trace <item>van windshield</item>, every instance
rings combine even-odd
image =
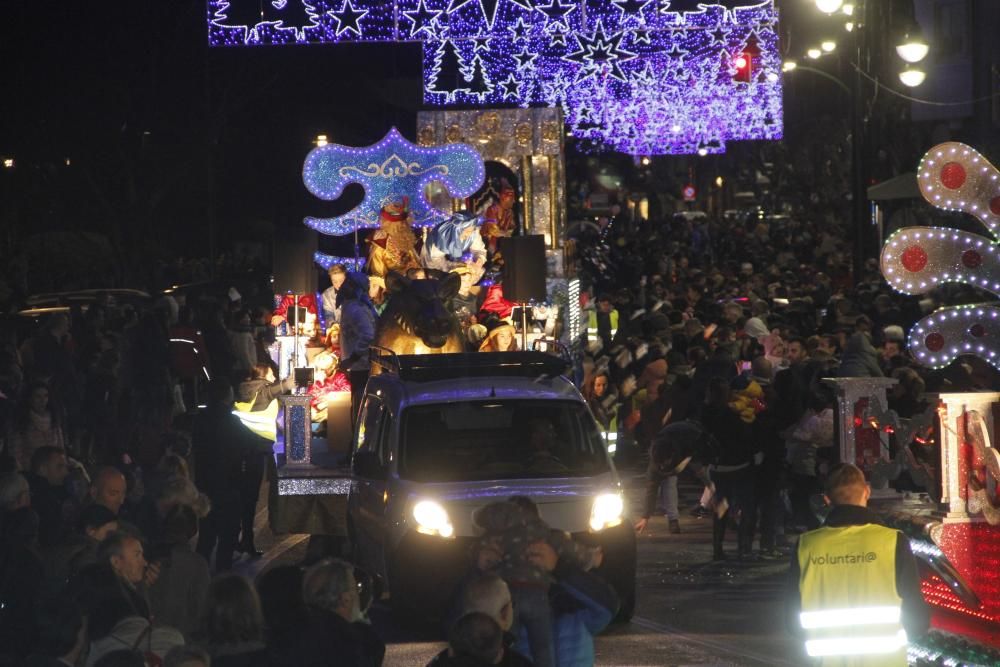
[[[422,482],[442,482],[549,477],[586,477],[609,471],[609,464],[604,442],[589,411],[583,404],[570,401],[506,400],[491,399],[486,401],[409,406],[403,413],[399,466],[400,478]]]

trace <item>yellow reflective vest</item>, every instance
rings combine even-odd
[[[597,314],[596,310],[590,310],[588,317],[587,342],[599,340]],[[612,340],[617,333],[619,322],[619,314],[617,309],[612,309],[609,313],[610,325],[611,329],[610,333]]]
[[[905,667],[907,639],[901,621],[902,607],[896,584],[895,556],[898,531],[874,524],[823,527],[800,536],[797,556],[800,572],[799,588],[801,599],[800,623],[806,635],[806,652],[824,667]]]

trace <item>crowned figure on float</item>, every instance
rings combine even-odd
[[[405,195],[394,195],[384,201],[379,214],[379,228],[371,235],[367,266],[368,274],[384,279],[391,270],[403,274],[412,269],[422,268],[421,262],[417,252],[417,238],[413,231],[409,207],[409,197]]]

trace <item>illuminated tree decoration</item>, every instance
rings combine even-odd
[[[977,218],[991,233],[992,237],[941,227],[911,227],[899,229],[889,237],[882,250],[881,267],[884,278],[897,290],[910,295],[923,294],[945,283],[959,283],[972,286],[1000,296],[1000,252],[994,239],[1000,235],[1000,171],[974,149],[959,142],[947,142],[935,146],[922,157],[917,174],[921,192],[925,199],[937,208],[967,213]],[[1000,369],[1000,303],[985,303],[942,308],[919,321],[910,332],[909,347],[919,362],[934,368],[946,366],[962,355],[978,356]]]
[[[307,0],[316,25],[296,30],[282,30],[270,9],[260,13],[260,0],[209,0],[209,43],[216,47],[297,42],[421,41],[424,53],[424,102],[431,105],[498,106],[515,104],[561,106],[570,132],[600,148],[639,154],[722,152],[727,141],[782,138],[782,76],[776,29],[778,17],[772,0]],[[749,71],[738,72],[732,65],[734,54],[752,53]],[[305,0],[276,0],[269,5],[300,3]]]
[[[425,196],[426,187],[434,181],[440,182],[455,199],[472,195],[481,185],[485,177],[485,169],[481,156],[472,148],[462,143],[428,148],[418,146],[406,140],[394,127],[382,140],[373,146],[356,148],[333,144],[315,148],[307,156],[303,171],[303,181],[310,192],[321,199],[334,200],[339,198],[348,184],[357,183],[365,189],[365,196],[360,205],[346,214],[329,219],[305,218],[305,225],[327,235],[345,235],[362,228],[375,228],[379,226],[379,212],[385,203],[403,196],[409,197],[413,225],[430,227],[449,216],[429,203]]]

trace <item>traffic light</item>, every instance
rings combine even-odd
[[[752,78],[753,62],[753,56],[748,52],[745,51],[737,54],[733,59],[733,65],[736,71],[734,77],[734,81],[744,83],[750,83]]]

